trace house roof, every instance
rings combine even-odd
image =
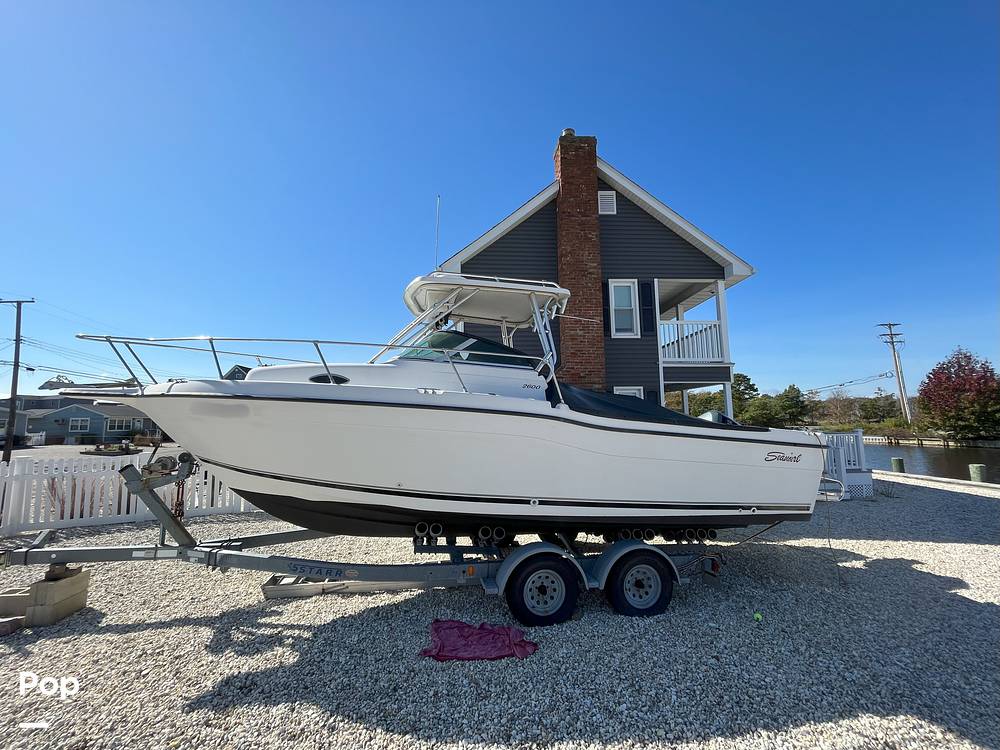
[[[604,160],[597,157],[597,176],[645,210],[649,214],[685,239],[725,268],[725,282],[727,287],[753,275],[755,268],[674,211]],[[445,271],[461,272],[461,265],[505,235],[558,196],[559,186],[555,180],[528,201],[485,233],[445,261],[440,268]]]
[[[54,413],[70,409],[82,409],[106,417],[137,417],[146,418],[145,414],[133,407],[120,404],[71,404],[55,409],[37,409],[27,410],[30,419],[35,419],[47,416]]]
[[[133,407],[121,404],[95,404],[84,407],[90,410],[95,411],[109,417],[132,417],[145,418],[146,414]]]
[[[29,415],[29,419],[34,419],[38,418],[43,417],[57,410],[53,408],[46,409],[29,409],[24,411]]]

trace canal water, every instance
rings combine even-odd
[[[910,445],[892,446],[873,444],[865,444],[865,458],[871,469],[891,470],[891,457],[903,457],[906,473],[970,480],[969,464],[977,463],[986,465],[986,478],[988,482],[1000,484],[1000,449],[963,447],[947,448],[931,446],[914,446]]]

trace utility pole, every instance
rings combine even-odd
[[[34,303],[35,299],[25,300],[0,300],[0,304],[14,304],[16,309],[13,364],[11,382],[11,388],[2,459],[3,462],[10,462],[13,445],[17,412],[17,393],[20,364],[21,325],[23,304]]]
[[[900,332],[893,330],[902,324],[888,322],[876,324],[886,329],[885,333],[879,334],[879,338],[891,348],[892,352],[897,383],[898,395],[902,414],[908,424],[912,423],[912,417],[909,403],[899,354],[899,350],[905,344],[905,340]]]

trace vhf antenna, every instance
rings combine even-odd
[[[440,225],[440,216],[441,196],[437,194],[436,205],[435,238],[435,269],[440,270],[438,261],[439,253]]]

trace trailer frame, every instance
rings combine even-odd
[[[119,470],[129,490],[140,498],[160,523],[160,543],[141,545],[55,547],[56,531],[43,531],[26,547],[0,552],[0,566],[48,564],[48,580],[72,574],[69,564],[124,561],[136,562],[173,560],[225,571],[233,568],[271,573],[271,577],[261,586],[265,598],[305,597],[321,594],[480,586],[488,594],[505,594],[513,610],[509,582],[522,565],[544,559],[554,561],[552,569],[575,570],[578,581],[571,598],[574,606],[579,590],[604,589],[617,565],[638,552],[651,552],[665,562],[669,576],[667,602],[674,583],[685,583],[699,575],[712,581],[721,572],[722,555],[699,544],[652,545],[642,540],[624,540],[609,544],[579,544],[558,534],[559,545],[545,540],[520,546],[458,545],[453,537],[442,544],[432,538],[414,538],[414,554],[448,554],[450,560],[393,564],[343,562],[257,552],[253,549],[335,536],[327,533],[304,529],[198,541],[184,523],[176,518],[153,490],[186,479],[198,467],[191,454],[180,454],[178,460],[166,456],[141,468],[128,465]],[[542,617],[532,624],[553,624],[567,617]],[[573,588],[572,581],[566,581],[566,588]]]

